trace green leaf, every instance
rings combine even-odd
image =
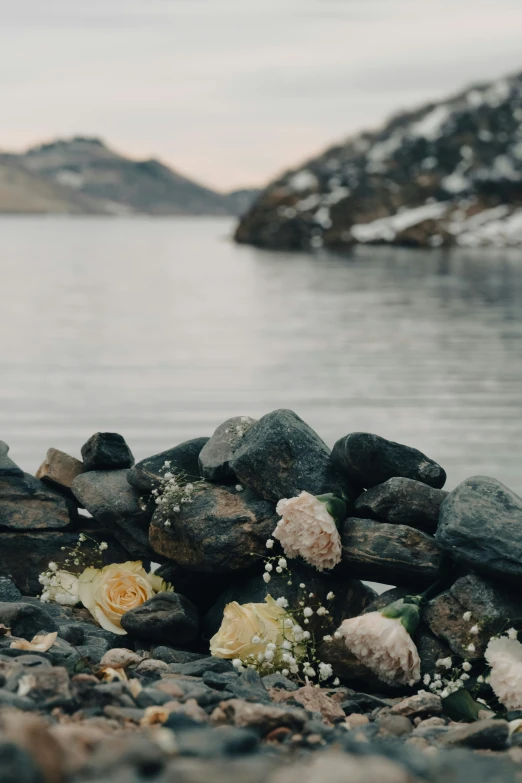
[[[464,721],[469,722],[479,720],[479,712],[489,708],[475,701],[467,689],[462,688],[443,699],[443,712],[454,721]]]
[[[336,524],[339,525],[346,517],[347,509],[345,501],[332,493],[329,493],[317,496],[316,499],[323,503]]]

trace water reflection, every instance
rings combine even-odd
[[[0,322],[3,338],[0,353],[0,437],[11,443],[13,457],[34,470],[49,444],[77,454],[84,439],[98,428],[122,431],[139,458],[187,437],[208,433],[229,414],[246,413],[256,416],[276,407],[292,407],[330,443],[350,430],[370,430],[420,448],[447,467],[451,486],[473,473],[489,473],[522,493],[522,254],[517,251],[407,251],[383,248],[360,248],[348,257],[273,254],[231,244],[226,238],[231,225],[222,219],[137,220],[5,218],[0,221],[0,269],[3,292]]]

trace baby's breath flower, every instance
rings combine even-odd
[[[311,636],[310,632],[305,630],[302,635],[305,640],[307,640],[311,638]]]
[[[333,682],[333,685],[337,687],[338,686],[340,685],[340,681],[338,677],[336,677]]]
[[[271,577],[269,573],[265,572],[263,575],[263,580],[266,582],[264,583],[269,583],[271,579]]]
[[[86,537],[85,534],[81,533],[79,535],[79,542],[83,542],[82,543],[86,541]]]
[[[235,486],[237,492],[239,492],[243,491],[244,488],[243,487],[241,484],[237,484],[236,487]]]
[[[514,628],[509,628],[506,633],[509,639],[516,640],[518,635],[517,630]]]
[[[283,569],[287,568],[287,561],[285,558],[281,557],[278,561],[278,565]]]
[[[284,627],[287,628],[293,628],[294,624],[292,620],[290,618],[286,618],[284,621]]]
[[[440,668],[442,668],[451,669],[452,665],[452,661],[451,657],[447,657],[442,659],[442,658],[437,660],[436,662],[436,666]]]
[[[463,668],[464,672],[468,672],[470,671],[472,667],[471,665],[468,661],[464,661],[462,665],[462,670]]]
[[[327,594],[326,599],[329,600],[329,601],[334,599],[335,598],[335,594],[331,591]]]
[[[281,673],[285,676],[288,676],[290,672],[289,669],[285,668],[284,668]]]
[[[334,636],[335,639],[339,639],[342,638],[342,634],[338,631],[336,631],[333,636]]]
[[[273,548],[274,544],[274,540],[269,538],[266,542],[266,548],[271,549]]]
[[[303,614],[305,618],[308,618],[312,616],[314,612],[312,608],[310,607],[305,607],[303,610]]]
[[[465,621],[468,622],[471,620],[472,615],[471,611],[466,611],[462,616]]]
[[[323,637],[323,641],[329,642],[332,641],[332,636],[330,635],[326,635],[324,636]]]
[[[479,626],[477,625],[475,625],[470,628],[470,633],[474,634],[478,634],[479,632]]]
[[[58,566],[54,561],[50,562],[48,566],[50,571],[56,572],[58,570]]]
[[[431,681],[431,675],[428,673],[426,673],[423,678],[423,683],[428,686]]]
[[[301,589],[305,589],[305,585],[304,583],[300,583],[299,586]]]
[[[261,639],[258,635],[254,635],[251,639],[251,642],[254,644],[259,644],[261,643]]]
[[[265,571],[270,572],[273,570],[273,565],[270,563],[266,563],[265,566]]]
[[[474,644],[472,643],[467,646],[467,651],[472,653],[475,652],[476,649]]]
[[[288,600],[284,597],[279,597],[276,601],[277,605],[283,608],[287,608],[289,604]]]
[[[284,571],[283,570],[280,566],[277,566],[275,570],[276,570],[276,573],[280,574]]]
[[[324,615],[328,614],[328,610],[324,607],[320,606],[316,611],[316,614],[320,616],[324,616]]]

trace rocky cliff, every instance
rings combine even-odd
[[[295,250],[321,248],[343,249],[358,243],[393,244],[411,246],[499,246],[522,245],[522,73],[493,82],[472,87],[451,98],[396,116],[375,132],[363,132],[301,166],[286,173],[268,186],[241,221],[236,232],[236,241],[267,248]]]
[[[71,139],[59,140],[37,146],[20,155],[0,154],[0,212],[9,213],[120,214],[149,214],[156,215],[197,214],[214,215],[241,214],[249,204],[249,191],[242,191],[242,196],[223,194],[202,186],[181,175],[154,159],[140,161],[127,158],[111,149],[97,138],[76,137]]]

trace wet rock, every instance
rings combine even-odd
[[[34,605],[20,602],[12,603],[2,603],[0,605],[0,623],[11,629],[12,636],[19,637],[30,640],[41,631],[50,632],[54,632],[59,630],[57,623],[42,606]]]
[[[230,460],[248,430],[257,421],[247,416],[238,416],[229,419],[219,426],[210,439],[203,447],[199,455],[199,466],[201,474],[205,479],[216,482],[227,482],[237,478],[230,466]]]
[[[522,617],[522,599],[515,590],[510,590],[500,583],[475,574],[471,574],[458,579],[449,590],[431,600],[423,613],[423,620],[436,636],[445,640],[453,652],[461,658],[476,660],[482,658],[490,638],[504,629],[509,620]],[[471,612],[471,619],[467,622],[463,616],[467,611]],[[475,650],[468,649],[470,644],[474,644]],[[477,625],[477,633],[470,632]]]
[[[45,459],[36,473],[36,478],[56,489],[67,493],[71,493],[71,487],[74,479],[84,471],[84,466],[82,462],[74,458],[66,453],[51,447],[47,452]]]
[[[198,459],[200,452],[209,439],[208,437],[201,437],[186,441],[172,448],[141,461],[131,468],[127,477],[129,483],[141,492],[149,493],[158,486],[160,480],[163,476],[166,469],[165,462],[170,462],[169,470],[174,473],[183,473],[188,479],[196,480],[200,478]]]
[[[290,410],[283,409],[274,411],[264,416],[250,428],[241,441],[229,463],[242,485],[253,490],[264,498],[276,502],[282,498],[289,498],[297,495],[303,490],[315,495],[340,489],[343,483],[333,470],[330,461],[330,450],[314,431],[298,416]]]
[[[518,584],[522,583],[522,499],[494,478],[476,476],[466,480],[450,493],[442,504],[437,537],[438,543],[457,560],[472,568]]]
[[[82,446],[81,451],[85,471],[110,470],[119,470],[132,467],[134,464],[134,458],[130,450],[123,437],[116,433],[96,433]]]
[[[332,464],[339,473],[364,488],[374,487],[395,477],[409,478],[439,489],[444,485],[446,478],[445,471],[435,462],[416,449],[387,440],[379,436],[368,433],[354,432],[335,442],[331,457]]]
[[[241,604],[263,602],[268,594],[274,598],[285,597],[291,606],[299,606],[299,601],[311,593],[324,605],[328,607],[330,615],[321,617],[313,616],[307,628],[313,633],[321,630],[323,635],[335,631],[344,619],[356,616],[374,599],[376,594],[370,587],[355,579],[347,579],[341,575],[333,574],[321,574],[314,569],[292,564],[292,584],[288,585],[288,575],[283,572],[280,576],[274,572],[268,585],[262,580],[260,573],[238,581],[223,592],[205,617],[204,623],[205,633],[209,638],[217,632],[221,624],[226,604],[235,601]],[[334,599],[330,601],[326,597],[330,592],[334,592]],[[304,584],[305,588],[300,588],[299,584]]]
[[[39,575],[48,568],[49,562],[54,561],[61,567],[68,556],[68,549],[74,548],[78,541],[78,533],[54,531],[45,532],[29,531],[22,532],[0,532],[0,573],[11,578],[24,595],[39,595],[42,591],[42,586],[38,580]],[[129,559],[128,553],[118,545],[111,536],[92,534],[93,540],[108,542],[108,548],[103,554],[104,565],[111,562],[123,562]],[[90,542],[83,546],[88,558]]]
[[[425,718],[426,717],[442,713],[442,701],[440,697],[433,693],[426,692],[417,694],[407,698],[392,706],[390,710],[391,714],[401,715],[411,719],[419,717]]]
[[[127,480],[128,471],[115,469],[85,472],[77,477],[72,484],[72,490],[80,505],[88,511],[98,523],[109,528],[133,558],[149,558],[154,555],[149,545],[148,532],[152,511],[144,508],[137,490],[130,485]]]
[[[421,665],[421,676],[427,673],[432,674],[433,672],[438,671],[436,663],[439,659],[444,659],[452,656],[452,651],[445,641],[437,637],[421,622],[414,639],[419,654]]]
[[[261,559],[265,543],[277,524],[277,518],[273,505],[257,498],[248,491],[238,492],[234,489],[208,484],[196,490],[191,503],[182,504],[180,512],[165,521],[160,508],[154,514],[150,529],[150,543],[155,552],[185,567],[202,572],[228,572],[248,568]]]
[[[234,671],[231,661],[209,656],[202,659],[186,663],[179,665],[179,673],[185,676],[197,677],[202,675],[207,672],[225,672]]]
[[[0,477],[23,477],[24,475],[23,471],[8,457],[9,447],[6,443],[0,440]]]
[[[22,594],[16,586],[13,581],[6,577],[0,577],[0,602],[19,602],[22,598]]]
[[[426,534],[408,526],[383,523],[373,520],[354,518],[348,518],[341,525],[340,529],[342,545],[342,563],[339,567],[351,576],[373,581],[412,586],[423,586],[434,582],[438,577],[442,560],[442,553],[434,539]]]
[[[411,479],[400,477],[394,477],[383,483],[377,485],[362,493],[355,502],[355,509],[361,517],[375,518],[388,523],[406,525],[433,534],[437,528],[441,504],[448,493]]]
[[[130,634],[156,643],[167,642],[180,645],[187,644],[194,640],[198,632],[199,621],[197,609],[188,599],[178,593],[172,592],[165,592],[157,594],[139,606],[124,614],[121,620],[122,627]]]
[[[22,477],[0,475],[0,526],[9,530],[53,530],[67,527],[75,517],[75,510],[73,505],[56,492],[37,479],[25,473]]]
[[[401,693],[401,689],[386,685],[369,669],[356,658],[348,649],[343,639],[334,638],[330,641],[323,641],[318,647],[318,659],[331,665],[335,677],[339,677],[343,682],[353,688],[369,690],[378,694],[391,694],[396,695]]]
[[[218,707],[220,713],[213,714],[212,718],[219,721],[222,715],[236,726],[244,728],[249,727],[258,729],[261,734],[266,734],[275,728],[285,726],[295,731],[302,730],[306,722],[306,712],[288,707],[282,707],[248,702],[242,699],[233,699],[222,703]]]
[[[461,725],[451,728],[442,739],[443,744],[454,746],[463,746],[477,749],[502,750],[506,747],[509,734],[509,725],[506,720],[488,719],[465,725]]]

